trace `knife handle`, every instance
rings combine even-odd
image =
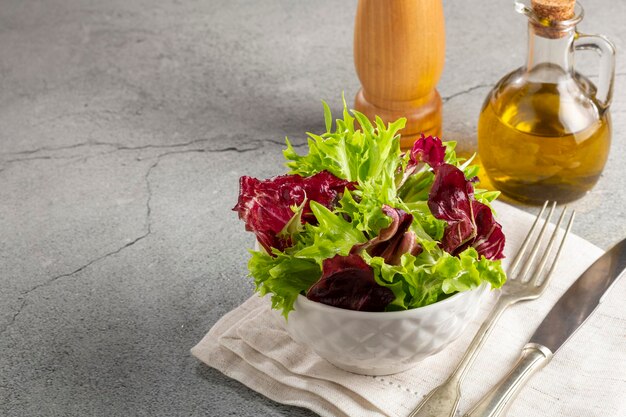
[[[546,347],[535,343],[529,343],[525,345],[520,358],[512,370],[490,391],[477,403],[471,411],[464,415],[464,417],[495,417],[502,416],[508,409],[512,401],[526,382],[535,372],[543,368],[551,359],[553,355],[551,351]]]

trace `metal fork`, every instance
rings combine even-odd
[[[522,245],[508,270],[508,281],[502,288],[501,295],[491,312],[478,331],[455,370],[445,382],[430,392],[408,417],[442,417],[447,416],[454,417],[461,395],[460,385],[467,372],[491,331],[504,311],[510,306],[521,301],[536,299],[545,291],[556,266],[564,243],[573,223],[575,210],[571,215],[557,252],[546,274],[547,264],[549,258],[567,209],[563,209],[542,257],[538,265],[530,277],[528,274],[533,265],[539,251],[550,220],[555,210],[556,202],[553,203],[533,246],[517,274],[515,273],[526,253],[535,231],[549,203],[547,200],[536,218]]]

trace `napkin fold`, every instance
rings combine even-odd
[[[461,337],[441,352],[424,360],[406,372],[387,376],[363,376],[340,370],[307,348],[293,341],[278,321],[277,315],[271,312],[268,300],[255,295],[220,319],[200,342],[190,352],[203,362],[277,402],[307,408],[322,416],[377,417],[381,416],[406,417],[429,391],[444,381],[453,370],[480,325],[496,301],[497,292],[493,291]],[[560,416],[567,417],[626,416],[626,309],[624,303],[626,280],[621,279],[591,317],[557,353],[549,364],[530,380],[513,403],[509,416],[529,417]],[[575,234],[568,239],[554,277],[545,294],[537,300],[518,304],[505,312],[484,346],[463,383],[463,395],[459,408],[461,413],[468,411],[510,368],[518,358],[522,348],[549,310],[570,285],[603,251]],[[535,217],[508,205],[496,202],[494,206],[507,238],[505,267],[516,252]]]

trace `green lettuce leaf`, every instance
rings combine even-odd
[[[313,285],[321,277],[321,267],[314,259],[298,258],[276,250],[273,257],[263,251],[250,251],[251,257],[248,263],[248,267],[250,274],[254,279],[256,291],[262,296],[271,294],[272,308],[281,310],[286,319],[289,312],[293,310],[293,305],[298,295]]]
[[[387,310],[403,310],[428,305],[446,298],[454,293],[471,290],[479,286],[484,282],[488,282],[492,288],[500,288],[506,280],[506,275],[502,269],[499,261],[489,261],[483,257],[479,258],[475,249],[469,248],[456,257],[449,254],[437,248],[429,252],[424,252],[417,256],[409,254],[404,254],[400,265],[388,265],[379,257],[370,257],[365,254],[364,259],[374,268],[376,281],[381,285],[389,288],[395,293],[396,297]]]
[[[353,117],[344,106],[343,119],[337,119],[335,132],[331,131],[331,126],[328,106],[324,102],[326,126],[327,130],[322,136],[307,132],[309,153],[302,156],[297,153],[287,138],[286,141],[287,148],[283,152],[286,161],[286,166],[290,169],[289,173],[304,176],[309,176],[324,170],[328,171],[340,178],[361,183],[383,176],[394,178],[396,170],[401,161],[398,157],[400,152],[398,131],[405,127],[406,119],[402,118],[385,126],[384,122],[378,117],[373,125],[363,114],[352,110]],[[359,123],[362,129],[355,129],[355,120]]]
[[[320,266],[324,259],[330,258],[338,254],[343,256],[347,255],[355,244],[362,243],[368,240],[364,234],[341,216],[334,213],[322,205],[311,200],[310,207],[318,222],[317,225],[306,224],[305,232],[299,236],[299,242],[295,250],[291,252],[294,257],[303,258],[307,258],[316,261]]]

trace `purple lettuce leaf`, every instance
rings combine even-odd
[[[260,244],[271,254],[271,248],[283,250],[293,244],[291,236],[281,234],[286,224],[295,216],[291,206],[299,206],[305,203],[301,215],[301,223],[315,223],[316,219],[310,208],[309,201],[315,201],[332,210],[336,205],[346,187],[354,189],[354,183],[341,179],[326,171],[322,171],[310,177],[302,177],[298,175],[284,175],[265,180],[261,180],[246,176],[241,177],[238,204],[232,209],[238,212],[239,218],[245,222],[246,230],[254,232]]]
[[[473,201],[472,205],[477,229],[477,234],[472,244],[479,254],[485,256],[485,258],[492,260],[502,259],[504,257],[503,252],[505,244],[505,237],[502,231],[501,225],[494,219],[492,211],[489,206],[477,201]]]
[[[446,251],[452,254],[456,254],[456,250],[462,247],[476,236],[476,228],[472,211],[473,187],[471,183],[467,181],[463,172],[455,166],[448,164],[443,164],[438,169],[428,199],[428,206],[431,212],[437,219],[444,220],[448,223],[441,241],[441,247]]]
[[[373,269],[358,254],[351,254],[347,256],[338,255],[323,261],[321,278],[307,290],[306,296],[309,300],[340,308],[361,311],[372,311],[379,312],[384,311],[385,307],[395,299],[394,293],[388,288],[381,286],[375,281]]]
[[[376,257],[382,257],[387,264],[392,265],[396,265],[400,264],[401,256],[405,253],[410,253],[415,256],[421,253],[422,249],[418,242],[415,233],[409,230],[409,228],[413,220],[413,216],[401,209],[394,208],[384,204],[382,208],[383,213],[390,217],[392,221],[390,225],[380,231],[378,236],[363,244],[357,245],[353,248],[353,252],[364,250],[371,256]]]
[[[500,224],[496,222],[489,207],[475,200],[472,182],[466,179],[464,173],[458,168],[449,164],[442,164],[436,171],[434,183],[429,194],[428,203],[429,208],[435,217],[448,223],[444,231],[440,246],[450,254],[457,255],[469,246],[473,246],[481,256],[493,260],[503,258],[503,251],[505,240]]]
[[[436,171],[444,162],[446,148],[438,137],[429,136],[427,137],[422,134],[420,139],[415,142],[412,148],[409,152],[409,160],[401,176],[397,181],[397,188],[400,189],[409,179],[413,175],[422,171],[426,164]]]
[[[426,163],[435,169],[442,165],[444,163],[445,151],[445,147],[440,139],[441,138],[430,136],[426,137],[422,134],[420,139],[415,142],[413,147],[410,152],[409,166],[417,164],[422,161]]]

